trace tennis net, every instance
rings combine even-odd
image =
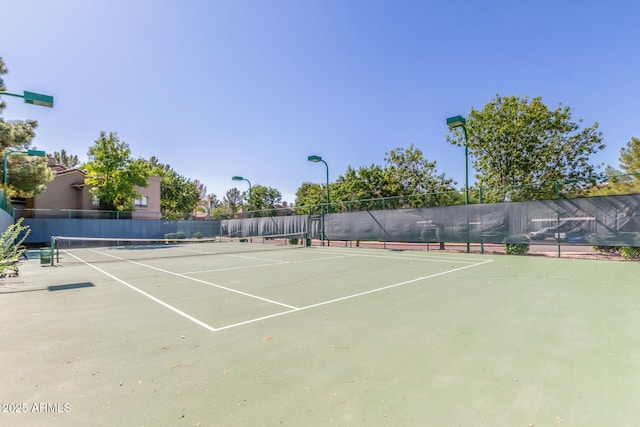
[[[54,263],[61,264],[111,262],[129,260],[146,260],[167,258],[226,255],[240,253],[284,250],[302,248],[306,246],[306,234],[302,233],[297,233],[261,236],[232,237],[222,236],[214,238],[192,239],[93,238],[85,237],[78,237],[56,236],[52,238],[52,245],[54,252]]]

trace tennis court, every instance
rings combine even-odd
[[[281,246],[270,242],[221,244],[205,242],[193,245],[89,247],[61,249],[62,261],[54,267],[41,267],[35,258],[22,267],[20,277],[0,284],[1,351],[5,374],[0,386],[0,425],[168,425],[202,426],[275,425],[568,426],[635,425],[640,418],[640,316],[639,263],[327,247]]]

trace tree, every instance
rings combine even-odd
[[[161,179],[160,185],[161,209],[164,218],[178,218],[195,211],[201,199],[202,185],[197,181],[192,181],[176,172],[168,165],[160,163],[156,157],[152,156],[147,162],[149,169],[151,175],[158,175]],[[203,190],[206,191],[206,186]]]
[[[54,151],[53,156],[55,159],[56,163],[70,169],[76,168],[80,163],[77,155],[68,155],[63,148],[60,152]]]
[[[7,173],[11,178],[6,180],[8,185],[4,190],[8,197],[32,197],[43,192],[46,188],[46,183],[50,182],[55,176],[54,172],[48,168],[47,158],[27,156],[19,154],[13,154],[7,158]],[[39,124],[35,120],[15,121],[6,121],[0,116],[0,159],[3,159],[7,151],[26,150],[31,148],[31,143],[35,135],[35,130]],[[6,90],[2,76],[9,73],[1,57],[0,59],[0,90]],[[6,106],[5,100],[0,100],[0,115]]]
[[[243,198],[242,194],[238,188],[234,187],[226,192],[225,196],[223,198],[222,204],[228,213],[232,215],[236,213],[243,204]]]
[[[634,174],[633,179],[636,186],[640,187],[640,139],[632,136],[632,139],[627,142],[626,146],[621,149],[621,153],[619,159],[620,163],[620,167],[625,174]]]
[[[390,151],[385,158],[387,166],[390,194],[404,197],[395,199],[393,204],[397,207],[401,204],[409,203],[414,207],[450,205],[462,200],[458,192],[454,192],[454,181],[443,174],[437,174],[436,167],[436,161],[431,162],[423,156],[423,152],[412,144],[408,149],[398,148]],[[421,196],[424,193],[428,193],[425,197]]]
[[[605,176],[606,182],[602,184],[593,186],[585,194],[592,196],[628,194],[640,193],[640,138],[633,137],[620,151],[620,171],[610,166],[605,167]]]
[[[305,214],[320,213],[319,207],[322,203],[326,203],[326,192],[320,184],[308,182],[304,182],[296,191],[295,207],[294,210],[296,214]]]
[[[204,202],[200,205],[200,209],[208,214],[212,218],[217,219],[230,218],[231,216],[227,209],[223,205],[223,203],[219,200],[215,194],[210,194],[206,196],[206,197]]]
[[[200,207],[202,210],[202,212],[208,213],[210,214],[213,210],[221,205],[221,201],[219,200],[215,194],[208,194],[205,198],[203,202]]]
[[[196,208],[197,211],[204,211],[204,208],[207,202],[207,187],[197,179],[196,178],[193,182],[196,187],[198,190],[198,195],[199,199]]]
[[[142,159],[132,159],[130,149],[127,143],[119,140],[118,134],[101,132],[99,138],[89,150],[88,154],[89,160],[83,167],[87,172],[85,183],[91,186],[90,191],[91,195],[99,201],[100,208],[106,210],[128,211],[133,210],[133,200],[140,195],[134,190],[134,186],[146,187],[149,174],[148,163]]]
[[[331,185],[332,211],[335,210],[334,204],[340,203],[340,210],[365,209],[382,209],[383,207],[381,200],[372,201],[369,199],[377,199],[391,196],[390,189],[390,176],[385,168],[373,164],[368,167],[360,167],[357,171],[349,165],[345,174],[338,177],[335,184]],[[353,201],[359,201],[355,203],[350,203]]]
[[[275,213],[273,210],[276,204],[281,202],[282,196],[281,192],[274,188],[258,184],[253,186],[251,194],[251,209],[253,213],[253,216],[269,216]],[[244,192],[242,196],[244,200],[248,202],[248,192]]]
[[[453,188],[454,181],[443,174],[437,174],[435,161],[432,162],[425,158],[421,150],[411,144],[409,148],[396,148],[385,154],[385,166],[372,165],[355,169],[349,165],[344,174],[339,176],[335,182],[330,184],[331,212],[367,209],[389,209],[405,206],[418,207],[458,203],[462,197]],[[326,203],[326,186],[305,182],[296,192],[295,213],[320,213],[319,206]]]
[[[164,217],[168,217],[176,218],[195,211],[200,199],[200,195],[197,187],[194,182],[172,170],[161,175],[161,210]]]
[[[3,79],[2,76],[8,74],[8,70],[5,65],[3,60],[0,56],[0,91],[6,91],[6,87]],[[0,113],[3,111],[6,106],[6,103],[0,97]]]
[[[18,154],[14,154],[7,158],[8,170],[7,194],[11,197],[21,197],[25,198],[32,197],[45,191],[46,189],[46,184],[55,178],[55,173],[48,165],[47,161],[41,157],[36,157]]]
[[[202,201],[206,200],[207,196],[207,187],[197,179],[193,180],[193,182],[198,190],[199,195],[199,199]]]
[[[604,148],[597,123],[581,129],[579,123],[572,120],[571,109],[560,104],[554,111],[544,105],[541,98],[502,97],[498,95],[480,111],[472,109],[467,119],[468,147],[475,168],[479,186],[493,190],[483,190],[484,200],[496,202],[554,198],[556,189],[551,183],[556,182],[561,196],[569,195],[588,185],[586,179],[594,175],[594,168],[589,162],[589,156]],[[458,127],[448,139],[451,143],[460,146],[465,146],[465,138]],[[538,186],[542,181],[551,184],[546,186]]]

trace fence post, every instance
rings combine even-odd
[[[482,211],[480,214],[480,228],[481,248],[481,254],[484,254],[484,235],[482,227],[483,226],[482,221]],[[479,203],[481,206],[483,202],[483,198],[482,187],[479,187]]]
[[[560,220],[559,197],[559,183],[556,179],[554,182],[555,193],[555,197],[557,216],[557,227],[556,225],[557,242],[558,256],[560,259],[561,255],[560,232]]]

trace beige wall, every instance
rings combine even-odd
[[[142,187],[134,186],[134,190],[138,192],[142,196],[146,196],[148,199],[148,203],[147,207],[135,207],[135,211],[133,214],[133,219],[159,219],[160,205],[160,186],[161,178],[158,176],[150,176],[148,179],[148,187]]]
[[[85,194],[86,190],[82,187],[78,188],[72,187],[72,184],[84,183],[84,175],[81,171],[75,170],[70,171],[57,174],[53,181],[47,183],[47,189],[42,193],[36,196],[34,200],[34,209],[91,209],[90,196],[88,200]]]
[[[70,209],[94,210],[99,208],[92,205],[92,200],[88,186],[82,185],[75,187],[72,184],[83,184],[85,175],[77,169],[63,172],[57,174],[53,181],[49,182],[45,191],[34,198],[32,207],[36,209],[49,209],[53,210]],[[156,176],[152,176],[148,178],[149,187],[134,187],[135,191],[148,198],[148,203],[147,207],[136,207],[133,217],[138,219],[145,218],[157,219],[160,208],[160,177]]]

